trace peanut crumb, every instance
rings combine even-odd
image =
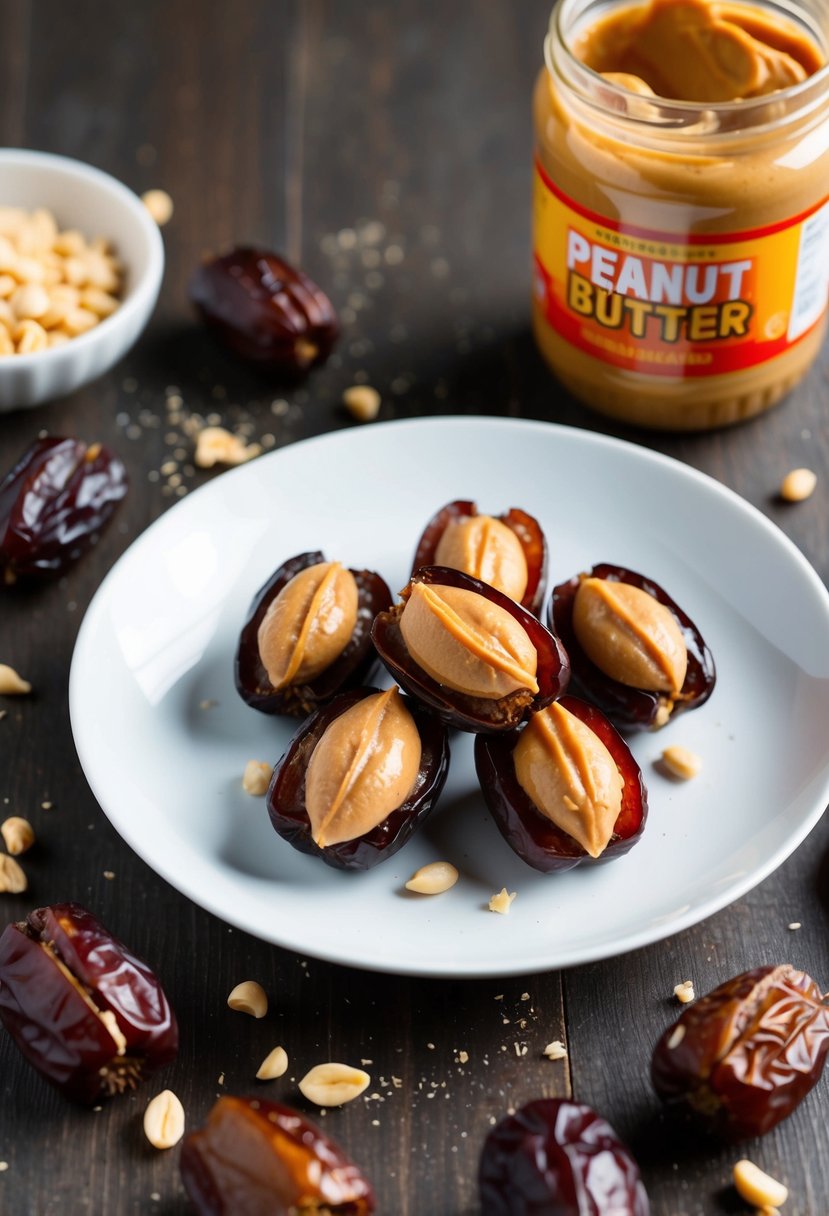
[[[17,816],[10,816],[0,826],[0,831],[9,854],[16,856],[26,852],[35,842],[35,835],[31,824],[24,818]]]
[[[788,924],[787,928],[791,931],[795,931],[800,929],[802,927],[801,922],[796,921]]]
[[[115,872],[110,870],[104,870],[103,873],[103,877],[108,880],[113,880],[115,877]]]
[[[664,749],[661,757],[664,767],[674,776],[682,780],[690,780],[698,775],[702,767],[702,758],[683,746],[673,745]]]
[[[20,865],[10,856],[6,854],[0,854],[0,892],[5,893],[18,894],[26,891],[28,885],[26,876]]]
[[[489,901],[488,907],[490,911],[504,915],[508,914],[512,903],[517,896],[517,892],[508,893],[505,887],[500,892],[492,896]]]
[[[194,461],[199,468],[207,469],[219,464],[231,466],[241,464],[261,454],[262,448],[257,444],[247,444],[243,438],[233,434],[219,426],[207,426],[198,431]]]
[[[273,770],[269,763],[253,760],[249,760],[246,764],[242,778],[242,786],[244,791],[252,796],[264,796],[268,790]]]
[[[674,991],[674,995],[680,1003],[684,1004],[689,1003],[695,1000],[695,993],[692,980],[686,980],[675,986]]]
[[[458,1062],[461,1064],[466,1064],[469,1059],[469,1054],[464,1050],[458,1051]]]
[[[200,702],[199,707],[202,710],[209,710],[218,707],[218,701],[210,699],[205,699]]]
[[[816,488],[817,476],[813,471],[807,468],[797,468],[792,470],[784,477],[779,489],[780,498],[788,502],[800,502],[810,497]]]
[[[348,411],[357,421],[366,422],[374,420],[378,415],[381,403],[381,398],[379,392],[369,385],[354,385],[343,392],[343,403]]]
[[[6,1172],[9,1168],[9,1163],[5,1161],[0,1161],[0,1172]]]
[[[31,693],[32,685],[20,676],[15,669],[8,665],[0,663],[0,695],[25,695]]]
[[[546,1045],[543,1051],[543,1055],[548,1059],[552,1061],[560,1060],[567,1057],[567,1050],[563,1043],[559,1040],[555,1040]]]

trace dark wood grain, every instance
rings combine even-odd
[[[175,199],[175,216],[164,232],[168,268],[155,318],[139,344],[110,375],[63,401],[0,418],[0,465],[5,468],[41,428],[109,441],[129,464],[132,492],[96,550],[56,585],[4,597],[0,610],[0,655],[33,681],[35,696],[10,702],[0,726],[0,811],[31,818],[39,844],[24,860],[31,888],[23,897],[1,896],[6,920],[46,901],[80,899],[159,970],[182,1022],[182,1052],[163,1082],[179,1094],[195,1127],[219,1092],[251,1092],[260,1059],[279,1041],[290,1051],[291,1069],[267,1092],[301,1106],[294,1080],[319,1059],[372,1060],[370,1097],[323,1116],[328,1130],[367,1168],[385,1216],[474,1216],[479,1147],[491,1122],[533,1096],[571,1093],[596,1105],[635,1145],[658,1216],[741,1211],[727,1185],[732,1154],[688,1144],[665,1128],[646,1079],[651,1044],[674,1014],[673,985],[691,976],[700,992],[749,965],[790,960],[827,982],[827,831],[825,822],[777,872],[731,908],[675,937],[613,961],[515,980],[441,982],[372,975],[297,957],[230,929],[180,896],[137,858],[111,829],[86,784],[75,754],[67,713],[68,664],[83,611],[115,558],[165,509],[212,475],[194,471],[187,421],[211,418],[274,447],[353,424],[339,404],[344,387],[366,378],[383,393],[382,419],[455,412],[539,418],[618,435],[685,460],[741,493],[789,534],[825,580],[829,578],[828,351],[800,390],[768,416],[729,432],[690,436],[647,434],[606,422],[570,401],[545,371],[528,333],[530,133],[529,98],[548,15],[548,0],[526,0],[522,6],[293,0],[115,5],[86,0],[70,8],[42,0],[5,9],[0,54],[0,139],[77,156],[112,172],[136,190],[163,185]],[[33,1076],[2,1035],[0,1061],[0,1210],[7,1216],[185,1212],[175,1150],[161,1155],[145,1145],[139,1124],[150,1088],[93,1112],[75,1111]],[[283,249],[329,289],[346,325],[338,352],[307,385],[288,390],[222,354],[194,324],[186,303],[186,279],[203,252],[248,239]],[[794,1117],[748,1153],[790,1182],[796,1216],[825,1216],[829,1191],[828,1099],[824,1085]],[[234,983],[254,976],[269,990],[273,1011],[261,1023],[242,1019],[224,1004]],[[782,474],[803,463],[819,473],[815,496],[794,508],[775,498]],[[554,1038],[567,1039],[570,1062],[549,1063],[541,1051]]]

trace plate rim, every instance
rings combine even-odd
[[[818,824],[829,801],[829,764],[823,775],[819,800],[763,863],[691,909],[659,925],[648,925],[617,940],[557,951],[556,958],[540,956],[511,963],[502,961],[494,967],[480,965],[464,966],[462,958],[427,966],[400,960],[371,961],[363,951],[311,949],[289,933],[276,934],[253,928],[243,916],[235,917],[232,910],[218,909],[162,859],[148,860],[130,825],[118,811],[108,809],[99,793],[98,774],[81,722],[83,663],[98,617],[105,610],[110,589],[137,548],[151,542],[154,533],[165,527],[170,514],[203,494],[218,493],[215,484],[249,476],[253,464],[245,464],[212,477],[166,510],[133,539],[99,584],[84,614],[73,649],[69,675],[69,711],[71,730],[83,775],[102,813],[132,851],[174,890],[222,922],[274,946],[329,963],[372,972],[427,978],[506,978],[568,968],[622,956],[630,952],[661,941],[711,918],[758,886],[789,858]],[[811,563],[790,537],[755,505],[712,476],[680,460],[629,440],[559,423],[512,417],[461,414],[390,420],[371,424],[371,434],[383,431],[448,429],[473,425],[498,430],[543,431],[585,444],[619,451],[676,472],[730,502],[733,507],[751,519],[788,553],[823,603],[829,624],[829,591]],[[255,464],[278,463],[286,454],[310,447],[357,441],[362,429],[355,424],[289,443],[256,459]]]

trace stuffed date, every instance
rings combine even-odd
[[[344,693],[303,724],[275,770],[267,796],[267,806],[274,830],[298,850],[320,857],[335,869],[366,870],[397,852],[430,812],[444,785],[449,765],[449,749],[445,727],[393,688],[382,692],[369,687]]]
[[[536,615],[540,612],[546,587],[547,547],[543,530],[535,518],[521,509],[512,508],[497,517],[479,514],[476,503],[466,500],[454,500],[439,510],[428,523],[418,543],[411,573],[425,566],[440,565],[460,570],[477,578],[509,596]]]
[[[366,682],[378,659],[371,640],[371,626],[376,614],[392,605],[392,596],[384,580],[375,572],[346,569],[340,562],[327,562],[320,551],[299,554],[281,565],[256,595],[241,633],[235,661],[235,687],[246,703],[265,713],[304,717],[342,691]]]
[[[573,689],[603,710],[616,725],[623,728],[660,728],[675,714],[701,705],[711,696],[716,678],[713,657],[693,622],[657,583],[629,569],[604,563],[555,587],[549,611],[551,627],[560,635],[570,657]]]
[[[714,1132],[731,1141],[763,1135],[792,1112],[820,1079],[829,1045],[829,1010],[814,979],[789,965],[759,967],[732,978],[689,1006],[659,1040],[652,1057],[651,1076],[657,1094],[666,1102],[683,1106]]]
[[[509,735],[477,736],[475,747],[476,768],[485,800],[504,838],[525,863],[542,872],[560,872],[585,863],[609,861],[628,852],[642,836],[647,816],[647,795],[641,772],[624,740],[600,711],[575,697],[565,696],[532,716],[524,729]]]
[[[91,913],[76,903],[64,903],[31,911],[25,922],[8,924],[0,939],[0,1018],[22,1054],[45,1078],[72,1099],[88,1104],[135,1087],[144,1077],[172,1061],[178,1052],[177,1022],[159,982],[149,967],[112,936]]]
[[[476,733],[512,730],[535,710],[542,708],[564,692],[569,672],[568,658],[558,639],[514,600],[470,575],[448,567],[435,566],[419,569],[401,593],[401,602],[375,619],[372,635],[378,654],[394,678],[411,694],[451,726]]]
[[[282,1104],[262,1099],[223,1096],[214,1104],[203,1127],[184,1138],[179,1165],[185,1189],[197,1216],[292,1216],[301,1213],[329,1213],[333,1216],[368,1216],[376,1210],[372,1187],[359,1169],[321,1129],[298,1112]]]
[[[649,1216],[650,1207],[638,1166],[610,1125],[588,1106],[563,1099],[540,1099],[530,1102],[495,1126],[485,1140],[480,1162],[479,1177],[482,1216],[608,1216]]]

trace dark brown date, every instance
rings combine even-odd
[[[136,1086],[146,1076],[172,1061],[178,1050],[177,1022],[160,984],[150,968],[108,932],[92,914],[78,904],[64,903],[31,911],[25,922],[8,924],[0,939],[0,1019],[25,1058],[48,1080],[70,1098],[89,1104]]]
[[[330,1213],[339,1216],[368,1216],[376,1210],[372,1188],[360,1170],[320,1128],[290,1107],[262,1099],[223,1096],[214,1104],[203,1127],[184,1139],[179,1163],[185,1189],[198,1216],[291,1216],[295,1213]]]
[[[293,376],[303,374],[326,360],[340,334],[336,312],[326,294],[302,271],[271,251],[248,247],[239,247],[203,262],[192,275],[189,285],[190,300],[207,326],[224,344],[241,357]]]
[[[574,600],[583,575],[578,575],[554,588],[549,608],[550,627],[560,636],[570,658],[573,689],[604,712],[618,728],[647,729],[665,724],[668,717],[703,704],[712,694],[717,679],[713,657],[694,623],[659,585],[652,580],[626,568],[606,563],[593,566],[588,577],[626,583],[647,592],[673,616],[685,641],[688,657],[687,674],[682,688],[669,706],[661,693],[631,687],[609,677],[587,657],[576,636],[573,625]]]
[[[610,1216],[649,1216],[650,1206],[637,1164],[608,1123],[588,1106],[561,1099],[541,1099],[532,1101],[497,1125],[487,1136],[480,1161],[479,1178],[482,1216]]]
[[[421,740],[421,763],[415,786],[406,800],[371,831],[355,839],[320,848],[313,839],[305,801],[305,778],[312,753],[330,724],[351,707],[379,690],[367,687],[343,693],[302,725],[275,769],[267,796],[267,805],[272,825],[278,834],[300,851],[318,857],[336,869],[366,870],[397,853],[434,807],[444,786],[449,766],[449,747],[447,733],[442,724],[410,700],[406,700],[406,707],[414,720]]]
[[[418,570],[401,593],[401,603],[377,615],[372,631],[373,641],[380,658],[394,678],[410,695],[421,702],[449,726],[473,733],[508,731],[515,729],[520,722],[561,695],[565,690],[569,677],[569,661],[566,651],[557,637],[542,625],[534,615],[507,596],[467,574],[447,567],[431,566]],[[524,689],[496,700],[472,696],[454,690],[437,681],[416,662],[407,647],[400,628],[400,618],[413,587],[417,583],[460,588],[483,596],[512,615],[524,629],[537,652],[538,662],[536,678],[540,690],[533,696]]]
[[[519,731],[506,735],[479,735],[475,742],[476,770],[485,799],[495,822],[509,845],[530,866],[544,873],[561,872],[583,864],[599,864],[622,856],[636,844],[643,834],[648,812],[647,794],[640,769],[624,740],[601,711],[572,696],[563,696],[558,702],[591,728],[611,754],[623,780],[622,806],[610,842],[598,858],[591,857],[579,843],[540,812],[516,778],[513,750],[520,736]]]
[[[76,439],[47,436],[35,441],[0,483],[0,575],[7,586],[21,579],[59,575],[92,546],[128,489],[126,472],[122,463],[110,450],[100,444],[88,445]]]
[[[298,554],[281,565],[255,596],[242,630],[235,660],[235,681],[238,692],[247,704],[264,713],[302,717],[313,712],[340,692],[365,684],[377,663],[377,655],[371,639],[371,626],[376,615],[391,606],[392,597],[388,586],[377,573],[366,570],[351,570],[358,587],[358,610],[357,623],[350,641],[337,659],[311,682],[291,685],[278,691],[272,687],[260,657],[257,637],[260,625],[270,605],[284,587],[301,571],[326,560],[320,551]]]
[[[764,1135],[792,1112],[820,1079],[829,1045],[829,1010],[814,979],[789,965],[759,967],[729,980],[685,1009],[677,1021],[664,1032],[653,1053],[651,1075],[656,1092],[667,1103],[678,1103],[690,1110],[711,1130],[729,1141]]]
[[[526,590],[520,602],[528,610],[538,616],[542,606],[546,587],[548,552],[544,533],[537,519],[519,508],[511,508],[496,518],[512,530],[521,545],[527,565],[528,578]],[[476,502],[456,499],[439,510],[428,523],[418,543],[412,567],[412,574],[422,567],[436,564],[435,554],[443,534],[450,524],[479,514]]]

